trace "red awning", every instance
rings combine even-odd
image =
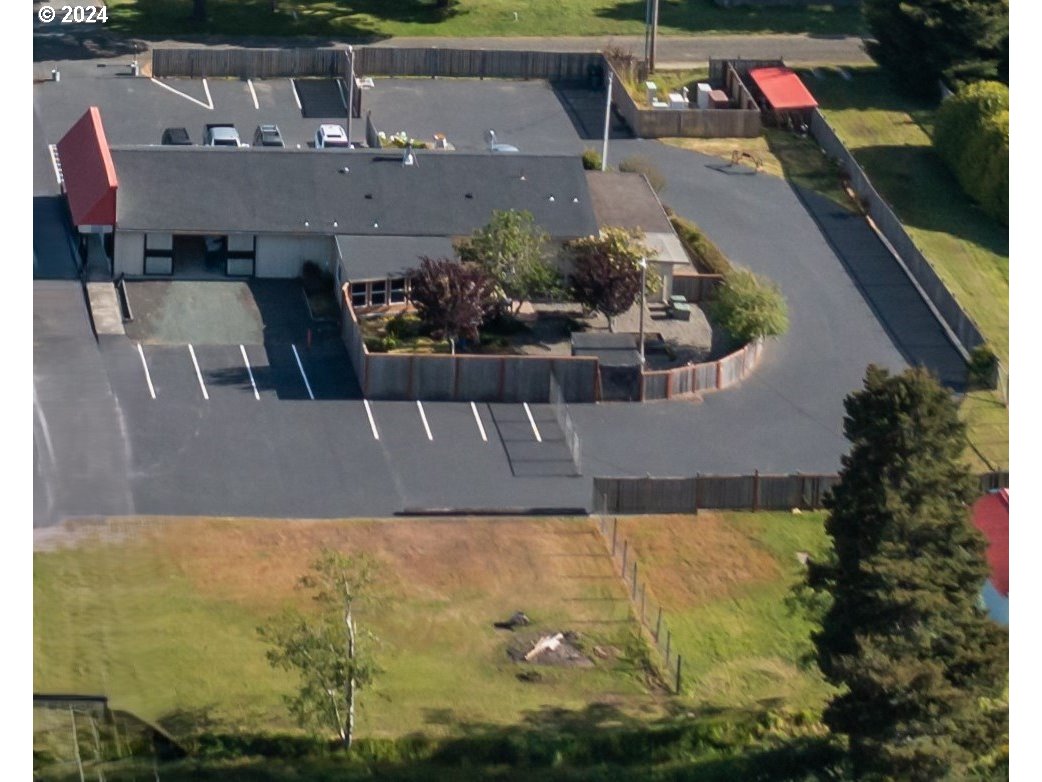
[[[991,571],[991,581],[996,590],[1004,597],[1008,597],[1009,587],[1009,498],[1008,489],[1003,489],[997,492],[990,493],[979,499],[973,506],[973,522],[983,532],[989,543],[987,558]]]
[[[771,108],[777,111],[811,109],[817,107],[817,103],[798,76],[786,67],[763,67],[749,70],[749,75],[763,94]]]
[[[116,221],[116,204],[117,178],[98,108],[90,107],[86,113],[74,124],[57,145],[58,155],[71,214],[75,225],[114,225]]]

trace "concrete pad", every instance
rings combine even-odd
[[[95,332],[100,336],[105,335],[125,335],[121,308],[115,286],[110,282],[91,282],[86,285]]]

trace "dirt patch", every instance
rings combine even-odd
[[[636,551],[638,561],[649,575],[652,590],[667,611],[684,610],[735,595],[749,585],[773,580],[780,575],[779,565],[773,557],[742,531],[719,515],[702,513],[697,516],[662,516],[619,519],[619,540],[628,539],[632,551]]]

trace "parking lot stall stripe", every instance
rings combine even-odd
[[[247,79],[247,84],[249,88],[251,94],[255,109],[259,111],[259,105],[256,93],[251,79]]]
[[[188,347],[198,380],[204,399],[208,401],[209,397],[202,377],[200,369],[193,346],[189,343]]]
[[[416,402],[419,412],[427,437],[429,441],[433,441],[433,436],[428,423],[423,406],[421,401],[417,400]]]
[[[527,402],[524,402],[523,406],[528,418],[536,440],[538,442],[542,442],[541,434],[532,415],[531,411]]]
[[[295,344],[290,344],[295,357],[297,364],[305,385],[310,399],[314,400],[315,398],[297,350]]]
[[[488,439],[484,428],[475,402],[471,401],[471,406],[473,413],[476,422],[483,441],[488,443]]]
[[[202,83],[205,93],[207,97],[208,107],[212,111],[214,108],[213,100],[208,87],[208,83],[206,78],[202,78]]]
[[[152,400],[156,399],[156,395],[150,374],[143,350],[142,345],[138,342],[137,347],[141,360],[150,394]]]
[[[213,110],[212,99],[209,104],[209,105],[172,87],[167,85],[155,78],[150,78],[150,81],[171,92],[209,110]],[[207,88],[207,94],[209,100],[209,92]]]
[[[290,80],[293,93],[294,97],[298,110],[302,108],[302,105],[298,94],[296,88],[294,79],[291,78]]]
[[[379,435],[368,399],[363,399],[364,405],[367,415],[374,439],[375,440],[379,440]]]
[[[240,344],[240,348],[241,352],[249,377],[255,398],[255,399],[259,400],[260,398],[252,370],[244,345]]]

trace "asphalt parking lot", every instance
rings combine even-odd
[[[81,293],[74,281],[37,289],[33,313],[63,321],[65,327],[39,330],[34,345],[36,524],[52,524],[66,517],[114,513],[326,517],[386,515],[417,507],[588,506],[594,475],[671,475],[833,471],[848,446],[842,436],[843,396],[858,387],[870,361],[897,370],[921,360],[949,367],[951,355],[885,254],[864,249],[877,240],[861,225],[821,222],[786,181],[764,175],[728,175],[717,160],[651,141],[619,138],[612,140],[610,162],[643,154],[668,175],[663,200],[680,214],[695,220],[733,260],[778,281],[790,304],[790,332],[771,343],[757,371],[741,386],[694,402],[576,405],[570,409],[583,443],[582,476],[575,478],[554,415],[546,406],[387,402],[362,399],[337,340],[308,342],[299,328],[279,336],[249,329],[217,341],[186,333],[163,341],[140,334],[96,343],[86,326]],[[45,151],[89,105],[99,105],[111,143],[156,143],[164,126],[185,126],[196,136],[207,121],[232,121],[246,137],[258,122],[276,121],[290,144],[306,144],[319,121],[301,117],[289,79],[253,84],[237,80],[171,81],[161,86],[147,79],[98,75],[35,85],[36,196],[54,195],[57,185]],[[379,128],[422,136],[442,132],[460,149],[481,148],[485,129],[528,152],[578,152],[591,145],[575,107],[592,116],[598,93],[562,95],[547,83],[446,80],[381,80],[365,102]],[[39,266],[61,268],[62,242],[42,242],[49,232],[37,226]]]

